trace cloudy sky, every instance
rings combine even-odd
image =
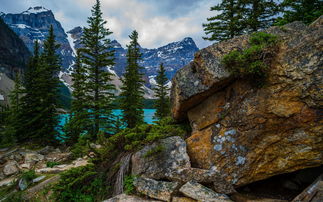
[[[103,14],[108,23],[109,28],[113,31],[112,38],[117,39],[124,47],[129,41],[128,36],[135,28],[139,33],[139,41],[142,47],[151,48],[155,48],[171,42],[181,40],[185,37],[192,37],[200,49],[210,44],[202,39],[203,33],[202,23],[206,22],[206,18],[215,14],[210,12],[209,8],[221,0],[101,0]],[[90,9],[96,0],[0,0],[0,11],[7,13],[19,13],[27,9],[32,6],[43,6],[53,11],[56,18],[61,22],[66,32],[67,31],[77,26],[85,26],[87,18],[90,14]]]

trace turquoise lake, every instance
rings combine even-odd
[[[154,119],[154,114],[156,110],[157,109],[144,109],[144,119],[145,123],[149,124],[153,124],[156,119]],[[65,125],[68,118],[69,114],[61,114],[59,117],[59,128],[63,127]],[[117,110],[113,110],[114,115],[122,117],[122,110],[116,109]]]

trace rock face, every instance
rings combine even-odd
[[[25,69],[25,66],[28,61],[28,60],[31,55],[29,51],[22,40],[0,19],[0,39],[1,37],[0,46],[0,72],[3,72],[9,75],[12,75],[14,71],[18,71],[18,72]],[[0,89],[3,90],[1,87]]]
[[[172,103],[172,113],[175,119],[179,120],[188,119],[193,129],[192,135],[186,140],[189,154],[193,167],[208,169],[212,167],[225,178],[228,183],[239,186],[280,174],[294,171],[323,164],[323,128],[322,113],[323,59],[323,16],[309,26],[296,22],[280,27],[268,28],[265,32],[277,35],[279,39],[276,53],[272,61],[265,86],[261,88],[254,88],[248,81],[241,79],[234,79],[230,74],[221,64],[221,57],[233,50],[247,48],[249,36],[242,36],[215,44],[200,51],[196,54],[193,62],[179,71],[172,80],[173,84],[171,95]]]
[[[40,40],[41,47],[48,34],[48,32],[50,25],[53,25],[55,37],[56,40],[60,45],[58,52],[62,59],[62,63],[63,69],[67,69],[73,62],[74,58],[74,54],[72,48],[71,48],[66,34],[60,23],[56,20],[52,11],[40,6],[35,7],[31,7],[27,10],[21,13],[17,13],[13,14],[11,13],[5,14],[1,14],[0,16],[4,21],[5,23],[9,25],[12,30],[22,39],[30,51],[32,52],[34,44],[34,40]]]
[[[139,177],[134,180],[134,185],[139,193],[149,196],[151,198],[153,198],[164,201],[171,201],[172,194],[174,193],[179,186],[179,183],[175,182],[169,182],[157,181],[152,179]]]
[[[158,142],[151,145],[146,146],[141,150],[135,153],[132,157],[132,175],[140,176],[157,180],[162,179],[167,179],[172,181],[181,182],[187,182],[192,180],[201,183],[214,183],[213,189],[221,193],[234,193],[235,191],[231,184],[227,183],[218,171],[213,167],[209,169],[205,169],[193,168],[191,166],[190,159],[187,153],[185,140],[178,136],[174,136],[163,139]],[[152,151],[160,145],[163,145],[163,150],[159,153],[150,157],[146,156],[147,152]]]
[[[195,199],[199,201],[217,202],[224,201],[231,201],[228,196],[214,192],[214,191],[200,184],[193,181],[189,181],[191,182],[188,182],[180,188],[180,192],[189,197]]]
[[[135,196],[128,195],[124,194],[121,194],[107,200],[102,201],[105,202],[159,202],[155,200],[148,200]]]
[[[186,145],[185,141],[181,138],[177,136],[171,137],[164,139],[157,143],[152,144],[145,147],[141,150],[136,153],[132,156],[132,174],[155,179],[159,179],[168,178],[173,175],[174,172],[177,172],[186,168],[190,168],[190,160],[188,155],[186,151]],[[164,149],[159,153],[153,156],[149,157],[145,157],[147,152],[151,151],[159,145],[162,145]]]
[[[19,171],[17,164],[17,162],[15,161],[10,161],[6,163],[3,169],[3,171],[4,175],[8,176],[18,173]]]

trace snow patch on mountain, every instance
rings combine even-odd
[[[22,14],[36,14],[44,12],[48,12],[51,11],[41,6],[37,6],[35,7],[31,7],[26,11],[22,12]]]

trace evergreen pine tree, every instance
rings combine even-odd
[[[139,124],[143,123],[143,102],[144,98],[143,97],[144,93],[142,88],[144,84],[140,71],[142,68],[139,64],[140,58],[141,60],[140,46],[138,42],[138,32],[134,30],[130,36],[129,36],[131,40],[130,44],[126,47],[128,48],[127,53],[127,64],[126,71],[122,80],[122,84],[121,90],[122,88],[121,97],[121,104],[120,108],[122,109],[123,113],[123,120],[127,127],[132,128]]]
[[[155,115],[156,118],[161,119],[169,115],[170,111],[170,104],[168,94],[169,87],[168,89],[167,82],[168,80],[165,73],[165,69],[163,65],[164,64],[161,64],[156,79],[157,84],[155,89],[154,90],[155,94],[157,98],[155,102],[155,106],[156,110]]]
[[[25,86],[24,95],[22,98],[21,121],[20,127],[17,130],[17,139],[19,142],[23,142],[35,136],[41,130],[43,123],[41,119],[41,104],[40,83],[40,57],[38,41],[36,40],[34,44],[34,50],[33,55],[28,63],[24,78],[24,88]]]
[[[49,33],[48,37],[44,43],[44,49],[40,59],[41,62],[39,68],[39,77],[37,80],[39,88],[39,93],[41,97],[40,108],[40,115],[41,127],[39,131],[37,131],[35,138],[36,139],[46,143],[56,143],[57,141],[56,137],[57,133],[56,128],[58,124],[58,116],[57,109],[59,106],[58,94],[58,90],[60,82],[58,76],[61,67],[60,64],[60,59],[56,52],[60,45],[56,44],[53,26],[50,26]]]
[[[275,20],[275,16],[277,15],[279,10],[278,7],[277,3],[273,0],[240,0],[243,5],[244,9],[244,21],[242,24],[246,27],[246,31],[249,32],[255,32],[268,27],[272,25]]]
[[[72,84],[73,89],[74,89],[72,94],[73,98],[72,102],[71,111],[70,117],[68,122],[65,126],[65,135],[67,139],[66,142],[71,145],[77,142],[78,139],[83,132],[86,131],[86,127],[88,120],[88,115],[86,103],[88,103],[87,102],[85,94],[86,87],[85,89],[86,71],[84,68],[81,63],[79,51],[78,52],[76,57],[76,61],[74,66],[74,70],[72,74],[73,82],[73,86]]]
[[[211,11],[221,12],[219,14],[213,17],[207,18],[208,24],[203,24],[204,30],[206,35],[211,35],[206,37],[203,37],[203,39],[213,41],[220,41],[232,38],[236,36],[241,34],[243,29],[242,22],[242,13],[243,9],[242,5],[239,0],[223,0],[222,3],[210,8]]]
[[[105,130],[111,127],[113,120],[112,112],[115,87],[111,82],[112,80],[112,74],[106,68],[114,65],[114,52],[111,46],[111,40],[106,38],[113,33],[104,27],[107,22],[103,19],[99,0],[97,0],[92,9],[92,16],[88,18],[88,28],[85,28],[81,39],[82,48],[80,50],[80,57],[86,71],[85,88],[87,110],[89,113],[89,117],[88,121],[92,123],[92,130],[88,132],[95,139],[100,129]]]
[[[307,24],[309,24],[315,20],[322,15],[323,15],[323,1],[321,0],[284,0],[280,5],[281,8],[284,16],[278,19],[276,24],[278,25],[282,25],[296,21],[301,21]]]
[[[21,110],[21,99],[23,91],[23,88],[21,83],[20,76],[19,74],[16,74],[14,89],[11,91],[9,97],[10,101],[10,105],[9,109],[6,113],[5,121],[5,125],[3,133],[0,134],[1,139],[0,141],[0,145],[10,145],[14,144],[17,139],[17,128],[20,126],[21,122],[20,116]]]

